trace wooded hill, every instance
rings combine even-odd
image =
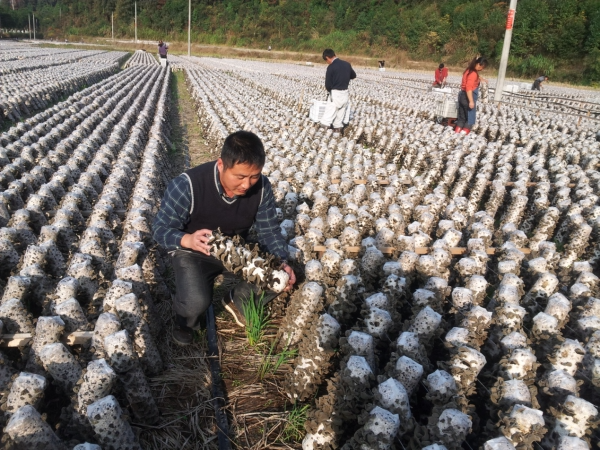
[[[192,30],[194,42],[264,48],[269,45],[278,50],[321,51],[326,47],[333,47],[338,53],[363,55],[398,61],[404,58],[463,64],[476,54],[487,55],[495,64],[499,61],[503,40],[508,3],[489,0],[192,0]],[[545,73],[555,80],[594,83],[600,83],[600,0],[519,0],[517,8],[509,68],[513,74],[530,77]],[[27,27],[27,12],[35,11],[46,37],[81,36],[111,36],[111,12],[115,12],[115,32],[118,37],[133,37],[134,0],[14,0],[17,8],[11,10],[11,0],[0,0],[0,17],[3,27]],[[187,40],[188,0],[138,0],[138,39]]]

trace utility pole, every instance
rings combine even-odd
[[[33,20],[32,18],[33,26],[33,37],[34,41],[36,40],[35,31],[36,33],[35,17],[33,13],[32,14]]]
[[[114,40],[114,12],[112,12],[111,15],[111,21],[112,37],[113,42]]]
[[[134,3],[135,11],[135,43],[139,42],[138,41],[137,36],[137,2]]]
[[[29,36],[29,40],[31,40],[31,18],[29,14],[28,15],[28,26]]]
[[[494,102],[501,102],[509,54],[513,28],[517,4],[517,0],[511,0],[507,17],[505,35],[502,52],[501,59],[494,96]]]
[[[188,22],[188,57],[191,56],[191,0],[189,0]]]

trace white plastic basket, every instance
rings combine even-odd
[[[313,122],[319,122],[323,116],[325,111],[326,105],[326,101],[321,101],[313,100],[310,108],[309,117]]]
[[[448,94],[450,94],[452,93],[452,89],[450,87],[447,87],[443,88],[432,88],[432,92]]]
[[[159,58],[160,60],[160,64],[162,67],[166,67],[167,65],[167,58]]]
[[[436,116],[447,118],[457,118],[458,112],[458,106],[457,101],[453,98],[449,96],[442,96],[436,104],[436,108],[435,112]]]
[[[503,89],[505,93],[506,92],[513,93],[518,93],[520,86],[515,84],[508,84],[510,85],[505,85]]]

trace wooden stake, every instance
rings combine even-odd
[[[14,334],[6,334],[0,335],[0,347],[7,347],[11,348],[29,345],[33,339],[33,335],[30,333],[18,333]],[[93,332],[89,331],[87,332],[74,332],[65,336],[61,339],[63,343],[70,346],[75,345],[83,345],[88,343],[92,338]]]
[[[450,253],[454,256],[461,256],[467,253],[468,249],[464,247],[450,247]],[[433,249],[429,247],[416,247],[414,252],[420,255],[425,255],[431,253]],[[362,247],[354,246],[349,246],[344,248],[346,252],[355,253],[359,253]],[[397,250],[392,247],[380,247],[379,250],[385,254],[391,254]],[[322,255],[327,249],[325,246],[314,246],[313,251]],[[486,249],[486,253],[489,255],[495,255],[497,248],[491,247]],[[519,250],[525,254],[530,254],[531,250],[528,248],[519,248]]]

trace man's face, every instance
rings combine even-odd
[[[262,167],[246,164],[236,164],[228,169],[224,169],[223,161],[219,158],[217,162],[217,166],[219,171],[221,183],[227,196],[231,197],[236,196],[244,196],[250,188],[260,180]]]

